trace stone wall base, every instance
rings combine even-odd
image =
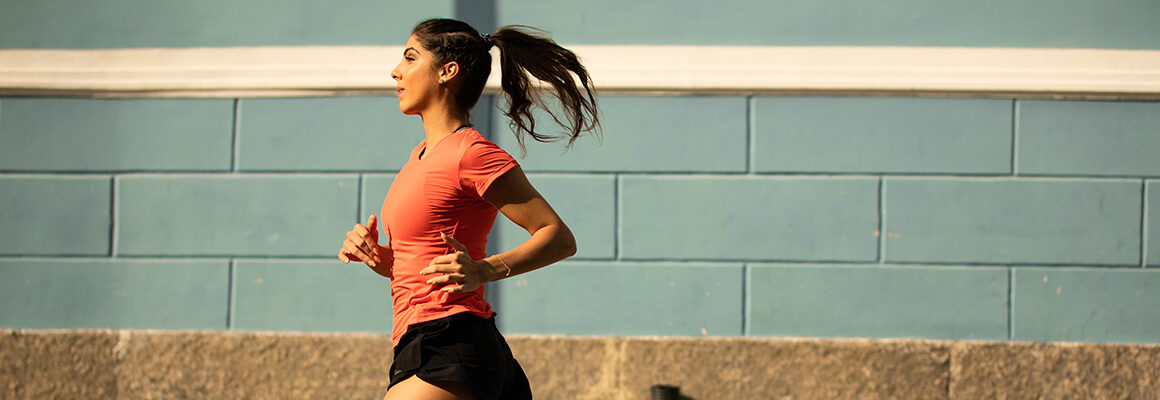
[[[527,372],[538,399],[649,399],[649,387],[658,384],[679,386],[686,399],[1068,399],[1160,399],[1160,344],[1016,343],[904,340],[747,338],[599,337],[555,337],[511,336],[508,341]],[[242,332],[0,330],[0,399],[381,399],[386,389],[392,342],[387,335]]]

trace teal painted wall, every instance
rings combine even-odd
[[[357,0],[336,3],[301,0],[245,0],[80,2],[61,0],[0,1],[0,48],[64,48],[402,44],[414,23],[425,17],[456,15],[483,24],[526,24],[549,30],[564,44],[648,44],[854,46],[962,46],[1160,49],[1160,3],[1153,0],[1046,0],[1018,1],[991,0],[968,2],[952,0],[783,0],[769,1],[735,0],[706,1],[698,0],[649,1],[475,0],[393,1]]]
[[[133,0],[93,2],[61,0],[28,1],[4,0],[0,2],[0,48],[37,48],[82,49],[155,47],[344,45],[367,45],[402,44],[416,22],[424,18],[453,15],[453,0],[398,1],[356,0],[333,2],[302,0],[220,0],[174,1]]]
[[[1026,100],[851,97],[686,97],[604,96],[604,143],[585,138],[564,155],[560,144],[532,144],[522,164],[537,187],[572,227],[579,241],[578,255],[558,265],[491,286],[505,332],[556,334],[923,337],[945,339],[1125,341],[1160,342],[1160,224],[1155,216],[1160,205],[1160,103]],[[341,264],[333,257],[347,229],[379,208],[393,175],[422,134],[417,119],[398,116],[394,98],[370,97],[164,101],[0,98],[0,326],[34,328],[119,328],[353,331],[385,331],[391,327],[388,282],[362,266]],[[514,248],[528,233],[502,219],[492,233],[492,249]],[[498,144],[519,153],[502,119],[480,118]]]
[[[581,249],[571,262],[498,284],[503,326],[509,331],[544,334],[643,334],[702,335],[908,337],[981,340],[1160,341],[1160,273],[1157,246],[1160,163],[1160,102],[852,97],[604,97],[604,142],[581,138],[571,152],[561,155],[559,146],[534,144],[522,164],[545,196],[576,229]],[[493,237],[499,249],[513,247],[529,235],[510,222],[500,221]],[[722,300],[720,286],[734,277],[731,267],[742,270],[742,282]],[[1061,284],[1048,290],[1031,286],[1044,276],[1057,276]],[[518,149],[508,134],[495,139],[513,152]],[[740,326],[721,326],[740,310]],[[697,307],[730,302],[707,313]],[[491,130],[504,133],[505,125],[497,122]],[[597,328],[574,320],[599,322]]]
[[[1153,0],[1114,0],[1102,2],[1083,0],[980,1],[932,0],[779,0],[769,1],[735,0],[708,1],[696,0],[644,1],[603,0],[579,1],[555,0],[498,0],[498,20],[500,24],[528,24],[553,32],[560,42],[578,44],[626,44],[766,45],[773,46],[956,46],[1160,49],[1160,3]]]
[[[521,163],[538,189],[571,226],[579,241],[578,255],[557,265],[492,285],[489,292],[506,333],[558,334],[903,337],[999,340],[1160,342],[1160,113],[1160,102],[888,97],[702,96],[603,96],[604,143],[583,137],[568,154],[559,144],[532,144]],[[401,115],[392,96],[326,98],[104,100],[45,98],[0,98],[0,326],[20,328],[124,328],[388,332],[391,326],[388,282],[362,266],[340,264],[334,256],[348,228],[378,210],[394,175],[422,134],[418,119]],[[476,20],[541,25],[571,43],[934,45],[1159,48],[1156,27],[1140,19],[1156,13],[1156,2],[1018,4],[887,1],[868,9],[862,2],[748,3],[747,13],[727,2],[709,10],[694,2],[647,8],[635,4],[497,1],[493,17],[473,15]],[[398,43],[419,18],[462,12],[462,1],[395,6],[368,2],[337,10],[299,3],[276,12],[256,2],[201,2],[160,7],[144,1],[121,2],[91,10],[61,8],[63,2],[0,2],[0,47],[84,48],[162,46]],[[520,153],[499,113],[479,109],[476,123],[513,154]],[[490,249],[514,248],[528,234],[502,218],[493,231]],[[620,13],[602,13],[641,24],[585,23],[591,12],[616,6]],[[130,14],[172,17],[118,19]],[[758,14],[767,24],[744,24]]]

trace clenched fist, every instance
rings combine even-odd
[[[352,261],[361,261],[377,273],[388,278],[392,278],[393,255],[391,249],[378,244],[378,224],[376,215],[372,214],[369,218],[366,225],[357,224],[348,232],[337,257],[346,264]]]

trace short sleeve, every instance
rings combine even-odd
[[[505,173],[518,165],[513,157],[495,144],[485,140],[472,142],[464,153],[460,161],[459,176],[460,185],[464,191],[482,198],[484,194],[494,181]]]

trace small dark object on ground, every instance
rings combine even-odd
[[[655,385],[650,388],[651,398],[653,400],[681,400],[680,392],[680,388],[676,386],[660,385]]]

